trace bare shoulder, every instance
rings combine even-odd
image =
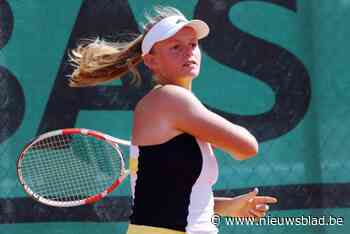
[[[149,92],[137,105],[135,111],[138,112],[146,110],[145,109],[154,111],[166,109],[172,108],[171,109],[177,108],[177,106],[182,106],[187,103],[191,103],[195,102],[198,104],[200,103],[193,93],[186,89],[182,87],[174,85],[165,85]]]
[[[180,132],[171,126],[169,115],[173,113],[174,104],[178,96],[177,92],[181,92],[188,91],[185,89],[179,90],[177,86],[171,85],[166,85],[152,90],[139,101],[135,108],[134,114],[132,140],[133,144],[142,145],[155,144],[163,142],[182,132]]]
[[[161,88],[157,90],[157,94],[156,94],[158,101],[158,103],[159,107],[166,111],[167,114],[176,114],[181,111],[181,112],[192,109],[194,111],[199,108],[203,108],[204,107],[197,97],[190,91],[182,87],[174,85],[166,85]]]

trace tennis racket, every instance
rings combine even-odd
[[[17,173],[19,180],[25,191],[29,196],[42,203],[50,206],[61,207],[71,207],[94,203],[106,196],[119,186],[129,173],[126,169],[122,152],[120,145],[130,146],[130,142],[125,140],[118,139],[103,133],[87,129],[73,128],[52,131],[39,136],[26,145],[20,154],[17,161]]]

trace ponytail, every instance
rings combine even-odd
[[[129,42],[122,42],[113,43],[98,39],[87,44],[81,44],[69,54],[70,61],[73,67],[75,68],[69,79],[69,86],[74,87],[80,87],[93,86],[111,81],[117,79],[119,79],[130,71],[133,75],[132,83],[140,83],[141,77],[136,67],[142,60],[141,43],[142,45],[143,35],[141,35]]]

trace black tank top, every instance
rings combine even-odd
[[[143,146],[132,146],[130,157],[138,157],[138,169],[134,179],[133,198],[134,196],[132,214],[130,218],[132,224],[167,228],[181,231],[185,231],[190,222],[194,222],[196,215],[203,215],[199,212],[210,213],[206,216],[212,215],[213,205],[213,199],[211,187],[215,182],[217,178],[217,168],[215,156],[213,154],[210,144],[198,141],[196,138],[186,133],[183,133],[162,144]],[[210,225],[210,220],[206,223],[211,228],[216,229]],[[204,201],[204,205],[202,201],[195,201],[199,199]],[[188,213],[193,209],[193,214]],[[135,147],[137,147],[137,151],[135,154]],[[207,169],[206,173],[202,170]],[[206,229],[209,227],[202,227]]]

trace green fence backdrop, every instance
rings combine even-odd
[[[221,151],[216,151],[220,169],[220,176],[215,188],[216,196],[232,196],[248,191],[254,187],[260,188],[261,194],[275,195],[280,199],[279,204],[272,206],[271,217],[299,217],[303,216],[322,217],[336,217],[343,220],[343,225],[274,225],[256,226],[219,224],[220,233],[349,233],[350,211],[350,163],[348,159],[350,127],[350,66],[349,62],[350,46],[350,0],[148,0],[0,0],[0,234],[66,234],[125,233],[130,209],[130,190],[127,183],[110,197],[92,206],[66,209],[51,208],[34,202],[26,197],[16,178],[15,164],[17,156],[25,142],[39,134],[54,129],[70,127],[84,127],[98,130],[126,139],[130,138],[133,109],[138,100],[151,88],[151,82],[146,82],[140,87],[131,86],[129,76],[109,85],[80,89],[67,88],[66,76],[71,70],[67,62],[67,51],[75,46],[80,39],[98,36],[115,40],[121,38],[128,33],[136,33],[140,29],[138,23],[144,20],[143,13],[158,4],[174,6],[181,10],[188,18],[198,18],[206,21],[211,27],[210,36],[201,42],[203,57],[201,74],[194,82],[193,91],[209,108],[233,122],[247,127],[259,140],[260,150],[258,156],[247,161],[235,161]],[[142,75],[149,81],[151,77],[148,71],[141,65]]]

